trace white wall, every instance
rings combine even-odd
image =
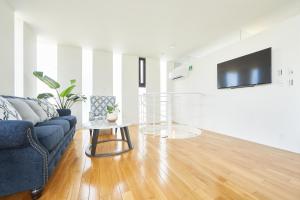
[[[0,83],[0,94],[13,95],[14,95],[14,14],[12,9],[7,5],[5,1],[0,1],[0,11],[1,15],[0,20],[0,46],[1,44],[0,53],[0,70],[1,74]]]
[[[187,78],[177,80],[173,82],[174,91],[199,91],[207,94],[201,110],[202,117],[194,119],[187,113],[177,113],[185,118],[195,122],[201,127],[205,129],[264,144],[300,153],[300,128],[299,124],[300,108],[300,61],[299,57],[300,47],[300,15],[271,29],[210,54],[193,62],[193,70]],[[266,48],[272,46],[272,73],[273,83],[268,85],[246,88],[217,90],[217,63],[231,59]],[[287,83],[287,79],[294,77],[295,86],[290,87]],[[278,69],[284,69],[284,75],[281,79],[277,74]],[[288,69],[294,69],[294,75],[288,75]],[[186,100],[187,108],[192,109]]]
[[[108,96],[112,96],[113,94],[113,54],[110,52],[108,52],[97,50],[94,51],[93,62],[93,95]]]
[[[134,123],[138,123],[138,56],[122,55],[122,83],[123,109],[122,107],[123,117],[128,121]],[[93,81],[93,95],[113,95],[113,53],[99,50],[93,50],[93,77],[91,77]],[[64,45],[58,45],[58,53],[57,57],[58,67],[58,81],[66,85],[70,79],[76,78],[79,86],[81,86],[82,76],[82,49],[79,47],[75,47]],[[159,59],[147,58],[147,92],[159,92],[160,87],[159,80],[160,82]],[[81,109],[77,106],[71,111],[77,116],[81,123]],[[81,87],[79,87],[76,90],[81,92]],[[159,113],[158,113],[157,119],[159,119]],[[159,105],[157,109],[159,110]]]
[[[0,1],[0,11],[1,15],[0,22],[0,69],[2,76],[0,80],[0,94],[14,95],[14,11],[7,5],[5,1]],[[138,122],[138,56],[123,55],[122,61],[123,71],[122,77],[123,107],[123,113],[125,118],[135,123]],[[77,79],[77,92],[81,93],[82,69],[82,54],[81,47],[76,47],[65,45],[58,45],[57,54],[57,79],[63,86],[67,86],[69,79]],[[36,70],[37,64],[37,36],[30,24],[24,23],[24,28],[23,32],[24,40],[23,50],[24,56],[24,96],[28,96],[32,97],[37,95],[37,81],[31,73]],[[113,95],[113,53],[99,50],[95,50],[93,58],[93,89],[93,95]],[[160,87],[159,80],[159,59],[147,58],[147,92],[159,92]],[[71,110],[78,117],[79,125],[81,122],[81,105],[78,105]]]
[[[82,92],[82,49],[79,47],[70,46],[66,45],[58,45],[57,54],[57,63],[58,81],[62,84],[62,88],[65,88],[70,85],[70,84],[69,80],[76,79],[77,83],[74,92],[81,94]],[[82,103],[77,103],[72,108],[72,115],[76,115],[78,122],[78,127],[81,127],[82,121]]]
[[[122,73],[122,92],[123,118],[130,122],[138,124],[138,70],[138,56],[123,55],[122,61],[122,68],[123,66]]]
[[[138,94],[139,96],[138,81],[138,75],[139,57],[130,55],[123,55],[122,62],[123,73],[122,74],[122,86],[123,108],[123,117],[128,121],[134,123],[138,123],[139,121],[138,117],[139,113],[139,108],[138,110],[139,103]],[[146,93],[160,93],[160,60],[158,59],[146,57]],[[156,106],[156,121],[159,121],[160,117],[160,107],[158,103]],[[147,121],[152,123],[153,115],[148,114],[147,117],[148,117]],[[148,113],[152,112],[153,107],[149,104]]]
[[[37,93],[37,79],[33,76],[33,72],[36,70],[37,64],[37,36],[30,25],[26,23],[25,22],[23,28],[23,32],[24,42],[23,49],[24,57],[23,55],[24,61],[24,96],[27,97],[36,97]]]

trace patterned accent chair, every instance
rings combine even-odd
[[[91,121],[96,119],[94,118],[99,118],[104,119],[106,118],[107,110],[106,111],[107,106],[111,106],[115,104],[116,102],[116,97],[114,96],[91,96],[90,100],[91,110],[90,108],[89,119]]]

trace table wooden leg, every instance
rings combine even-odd
[[[125,135],[128,145],[129,149],[133,149],[133,146],[132,145],[130,136],[128,127],[124,127]]]
[[[98,129],[92,129],[92,131],[90,133],[92,134],[90,144],[86,149],[85,152],[86,155],[90,157],[106,157],[118,155],[125,153],[133,149],[133,145],[132,145],[129,132],[128,127],[121,127],[120,130],[122,138],[123,139],[113,138],[115,139],[102,140],[98,140],[98,138],[100,134],[100,130]],[[126,149],[112,152],[104,153],[96,153],[96,148],[98,143],[114,142],[118,142],[116,141],[125,142],[126,142],[128,146]]]
[[[124,133],[124,129],[122,128],[120,128],[122,140],[125,141]]]
[[[96,149],[98,141],[99,130],[93,130],[92,140],[91,149],[91,155],[94,156],[95,156]]]

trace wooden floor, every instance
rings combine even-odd
[[[181,140],[161,139],[157,137],[138,134],[138,127],[130,127],[131,137],[135,146],[134,150],[124,155],[111,158],[95,158],[91,159],[85,156],[84,149],[89,141],[89,135],[87,131],[79,131],[69,148],[66,152],[54,174],[51,178],[46,187],[41,200],[56,200],[65,199],[72,200],[81,199],[85,200],[104,199],[142,200],[147,199],[168,199],[172,200],[183,199],[223,199],[242,200],[247,199],[300,200],[300,155],[212,133],[204,131],[202,135],[195,138]],[[1,199],[30,199],[29,193],[22,193]],[[98,149],[100,151],[106,151],[116,146],[111,144]]]

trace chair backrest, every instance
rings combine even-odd
[[[91,96],[90,101],[91,108],[90,111],[90,120],[94,120],[96,116],[97,117],[105,117],[107,113],[107,106],[111,106],[115,104],[116,100],[116,97],[114,96]]]

